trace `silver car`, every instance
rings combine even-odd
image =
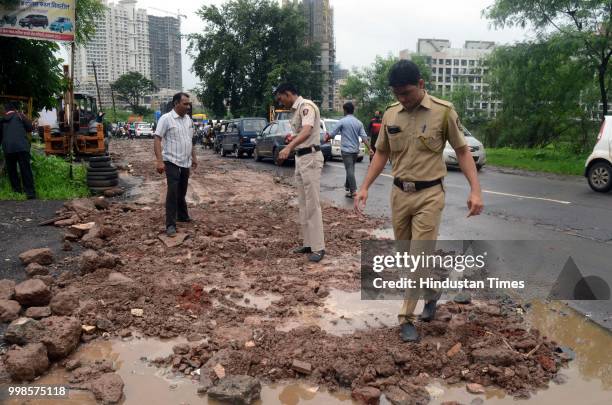
[[[481,170],[481,169],[486,163],[486,152],[483,144],[478,140],[465,128],[463,128],[466,140],[470,151],[472,155],[476,165],[477,170]],[[448,168],[449,167],[459,167],[458,162],[455,151],[447,141],[443,153],[444,160]]]

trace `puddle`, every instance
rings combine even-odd
[[[401,305],[401,301],[369,301],[361,300],[360,292],[348,292],[335,289],[331,289],[329,294],[324,303],[323,311],[317,308],[307,307],[297,308],[301,314],[300,318],[290,320],[278,326],[277,330],[286,332],[303,325],[316,325],[331,334],[340,336],[353,333],[358,330],[369,328],[391,327],[398,325],[397,313]],[[416,308],[417,312],[422,310],[422,302]]]

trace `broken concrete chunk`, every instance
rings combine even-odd
[[[7,279],[4,279],[0,280],[0,299],[10,300],[13,298],[15,290],[15,285],[16,285],[15,281]]]
[[[158,238],[169,248],[173,248],[182,245],[188,236],[187,234],[179,232],[180,233],[176,233],[174,237],[170,237],[163,234],[159,235]]]
[[[483,386],[479,384],[475,383],[470,383],[466,385],[466,387],[467,391],[473,394],[481,394],[485,393],[485,390]]]
[[[312,371],[312,367],[310,363],[294,359],[292,363],[292,369],[302,374],[310,374]]]
[[[91,392],[95,395],[96,399],[104,404],[114,404],[119,402],[123,395],[124,382],[120,376],[115,373],[111,372],[104,374],[93,381],[89,385]]]
[[[71,315],[79,306],[79,300],[77,295],[72,292],[64,291],[55,295],[51,300],[49,306],[54,315]]]
[[[144,310],[139,308],[134,308],[132,309],[131,310],[131,314],[134,316],[138,317],[142,317],[144,314]]]
[[[221,380],[217,385],[209,389],[208,392],[209,397],[222,402],[227,402],[236,405],[248,405],[260,398],[261,388],[260,382],[255,378],[245,375],[234,375]]]
[[[78,237],[82,237],[84,235],[91,229],[96,226],[95,222],[88,222],[90,223],[86,223],[74,225],[70,226],[70,232],[78,236]]]
[[[225,368],[219,363],[213,367],[213,370],[216,376],[220,379],[226,378],[225,377]]]
[[[47,275],[49,274],[49,270],[45,267],[33,262],[26,266],[25,271],[28,278],[31,278],[37,275]]]
[[[49,306],[44,306],[40,307],[32,307],[28,308],[25,312],[25,316],[29,318],[38,319],[40,319],[46,317],[51,316],[51,310]]]

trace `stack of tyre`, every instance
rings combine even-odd
[[[116,188],[118,184],[118,172],[116,167],[112,165],[112,162],[110,156],[99,156],[89,158],[89,165],[87,169],[87,184],[90,190],[94,193],[102,193],[106,190]]]

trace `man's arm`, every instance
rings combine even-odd
[[[367,135],[364,128],[363,124],[360,122],[360,135],[361,140],[366,146],[367,147],[369,152],[371,153],[372,151],[371,147],[368,140]]]
[[[195,169],[197,168],[198,164],[196,154],[196,148],[194,147],[192,147],[192,168]]]
[[[367,201],[369,188],[384,169],[385,166],[389,158],[389,151],[377,150],[370,165],[365,179],[361,187],[355,197],[354,207],[360,214],[365,207]]]
[[[162,156],[161,138],[159,135],[155,134],[154,138],[154,150],[156,158],[156,169],[159,174],[163,173],[165,168]]]
[[[467,145],[466,145],[455,150],[459,165],[470,186],[471,190],[467,203],[469,211],[468,216],[479,215],[483,209],[483,204],[480,184],[478,179],[476,166],[472,156]]]

